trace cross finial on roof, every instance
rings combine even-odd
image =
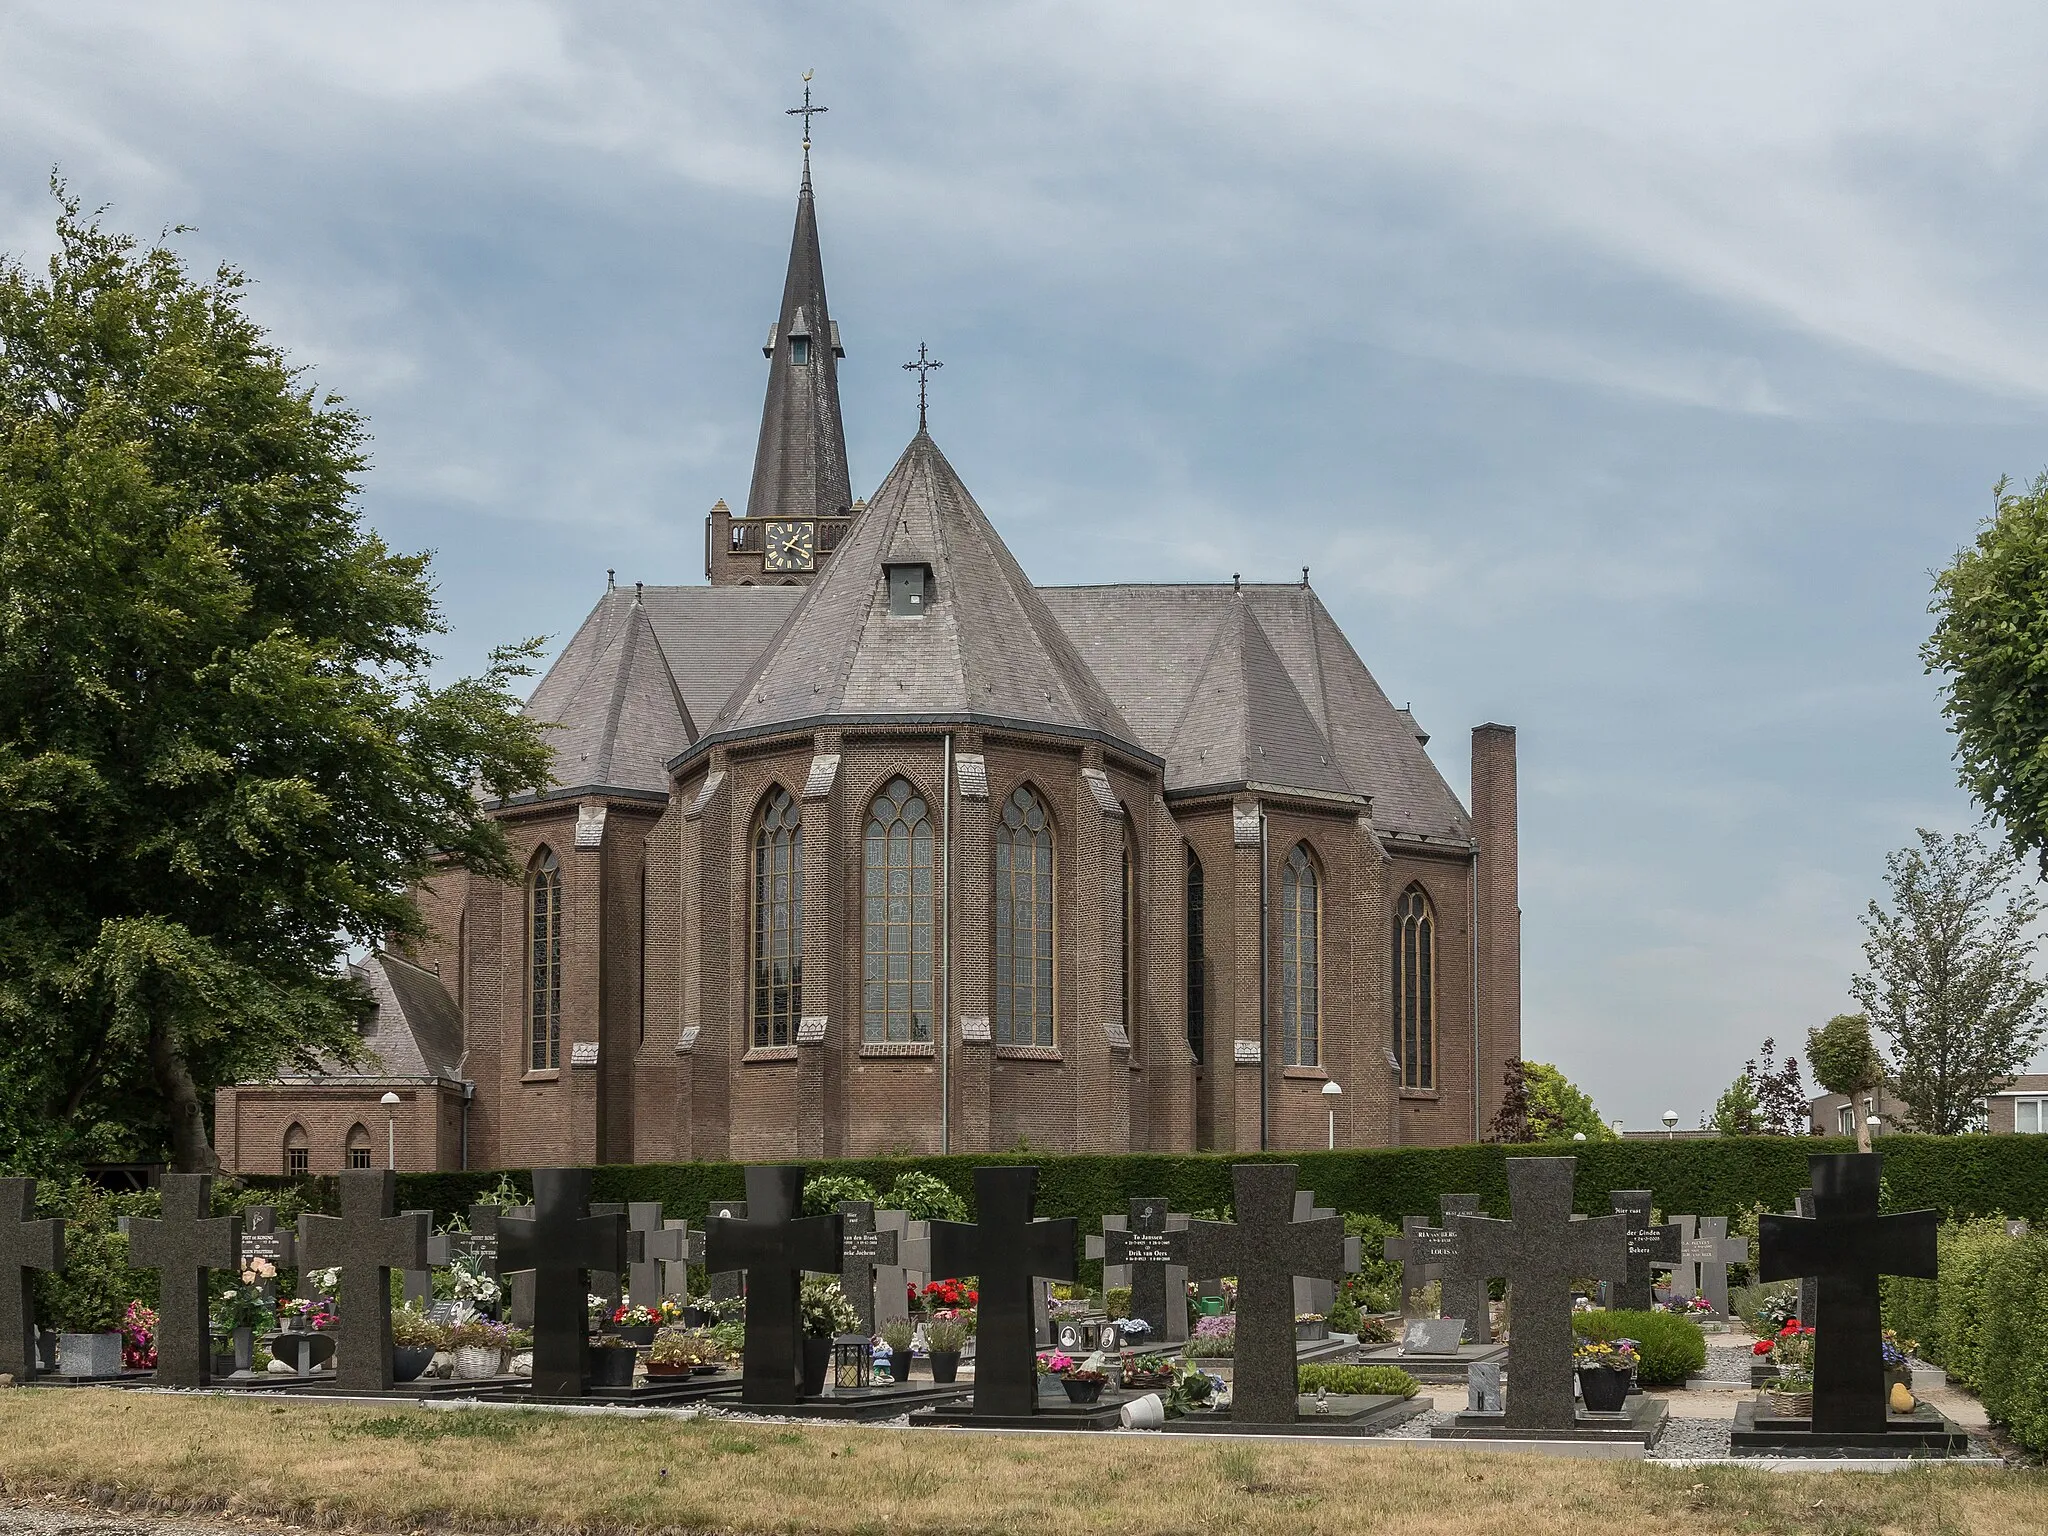
[[[807,70],[804,74],[804,99],[802,107],[786,109],[786,115],[800,115],[803,119],[803,183],[807,188],[810,183],[809,153],[811,146],[811,120],[813,116],[827,112],[829,108],[812,104],[810,83],[814,72]]]
[[[905,370],[916,371],[919,376],[919,420],[920,432],[927,426],[927,394],[929,373],[944,366],[942,362],[929,358],[926,344],[920,340],[918,359],[901,365]]]

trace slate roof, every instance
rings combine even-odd
[[[799,196],[784,294],[766,349],[771,361],[746,516],[753,517],[809,517],[842,515],[852,503],[835,363],[843,355],[837,325],[829,317],[813,194],[807,168]],[[808,362],[794,363],[789,339],[800,335],[809,338]]]
[[[375,1007],[363,1038],[366,1054],[352,1065],[323,1059],[308,1077],[321,1080],[460,1080],[465,1049],[461,1013],[438,974],[418,966],[400,956],[379,950],[348,966],[349,975],[368,993]]]
[[[721,710],[697,723],[707,737],[746,735],[829,720],[976,719],[1106,737],[1142,750],[1141,739],[1093,674],[932,438],[921,428],[799,602],[788,624]],[[924,613],[914,618],[890,614],[886,566],[903,563],[930,565],[934,583]]]

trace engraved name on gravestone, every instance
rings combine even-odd
[[[1811,1155],[1813,1217],[1762,1216],[1760,1224],[1760,1278],[1766,1282],[1811,1275],[1817,1282],[1812,1430],[1818,1434],[1882,1434],[1887,1428],[1879,1278],[1890,1274],[1934,1279],[1939,1271],[1936,1211],[1879,1214],[1882,1154]]]
[[[531,1391],[535,1397],[581,1398],[588,1392],[588,1299],[592,1272],[620,1272],[627,1264],[624,1215],[587,1215],[593,1176],[590,1169],[535,1169],[533,1216],[506,1213],[498,1222],[498,1257],[501,1274],[530,1277],[534,1341]]]
[[[309,1213],[301,1217],[300,1240],[308,1267],[342,1271],[335,1330],[336,1386],[346,1393],[381,1394],[393,1387],[390,1278],[391,1270],[424,1269],[431,1214],[417,1211],[395,1216],[396,1174],[390,1170],[353,1170],[340,1173],[340,1217]]]
[[[1626,1226],[1619,1216],[1573,1219],[1574,1157],[1508,1158],[1511,1220],[1459,1215],[1450,1218],[1474,1269],[1507,1276],[1513,1307],[1513,1376],[1502,1421],[1505,1427],[1570,1432],[1576,1424],[1573,1384],[1572,1286],[1579,1277],[1610,1278],[1625,1274],[1627,1261]]]
[[[1445,1275],[1447,1255],[1455,1251],[1455,1236],[1450,1231],[1431,1227],[1424,1217],[1403,1216],[1401,1235],[1386,1237],[1382,1243],[1382,1258],[1401,1264],[1402,1312],[1407,1318],[1422,1315],[1424,1311],[1423,1293],[1431,1282],[1441,1283]]]
[[[64,1226],[62,1220],[34,1218],[37,1182],[31,1178],[0,1178],[0,1372],[12,1375],[16,1382],[26,1382],[38,1374],[35,1347],[35,1314],[32,1276],[35,1271],[60,1271],[64,1266]]]
[[[1457,1317],[1415,1318],[1407,1321],[1400,1350],[1403,1355],[1440,1356],[1457,1356],[1464,1334],[1465,1320]]]
[[[1233,1360],[1232,1418],[1239,1423],[1294,1423],[1298,1408],[1298,1377],[1294,1322],[1294,1279],[1304,1275],[1336,1283],[1345,1272],[1347,1246],[1342,1221],[1333,1216],[1294,1221],[1297,1168],[1293,1165],[1262,1164],[1233,1166],[1235,1222],[1191,1221],[1185,1234],[1174,1234],[1191,1270],[1203,1274],[1235,1274],[1238,1278],[1236,1353]]]
[[[1072,1281],[1076,1274],[1076,1220],[1034,1218],[1037,1168],[1028,1166],[975,1169],[977,1222],[934,1221],[930,1224],[931,1272],[939,1278],[978,1277],[980,1293],[972,1415],[979,1417],[1021,1417],[1037,1412],[1037,1369],[1032,1294],[1042,1279]]]
[[[745,1168],[747,1218],[714,1217],[707,1225],[707,1265],[746,1273],[746,1297],[741,1402],[757,1405],[790,1405],[801,1398],[803,1328],[800,1310],[800,1282],[805,1271],[834,1274],[842,1265],[842,1220],[838,1213],[808,1218],[801,1216],[806,1170],[798,1165]]]
[[[209,1311],[211,1297],[210,1270],[235,1268],[239,1261],[242,1222],[240,1216],[210,1217],[212,1176],[202,1174],[164,1173],[161,1184],[162,1218],[122,1217],[121,1228],[130,1238],[130,1266],[160,1273],[157,1385],[175,1387],[202,1387],[209,1383],[212,1356]]]
[[[897,1233],[878,1229],[873,1202],[857,1200],[841,1202],[837,1208],[842,1219],[842,1249],[841,1284],[858,1317],[860,1331],[873,1337],[879,1327],[876,1303],[877,1276],[897,1259]]]
[[[1610,1190],[1610,1204],[1614,1214],[1621,1216],[1627,1224],[1628,1258],[1626,1277],[1610,1283],[1610,1304],[1616,1308],[1645,1311],[1654,1306],[1653,1267],[1678,1264],[1681,1257],[1681,1230],[1675,1222],[1651,1226],[1653,1196],[1650,1190]]]
[[[1440,1200],[1444,1229],[1449,1233],[1448,1248],[1442,1259],[1443,1277],[1440,1283],[1440,1315],[1465,1319],[1464,1341],[1471,1344],[1486,1344],[1493,1341],[1490,1301],[1490,1276],[1478,1273],[1466,1263],[1451,1218],[1456,1215],[1482,1215],[1479,1195],[1471,1193],[1444,1194]]]
[[[1187,1338],[1187,1268],[1177,1261],[1170,1233],[1187,1230],[1187,1215],[1171,1212],[1165,1199],[1133,1198],[1125,1215],[1104,1215],[1102,1236],[1088,1236],[1086,1257],[1104,1259],[1104,1289],[1126,1286],[1131,1290],[1130,1315],[1147,1323],[1147,1342],[1178,1343]]]

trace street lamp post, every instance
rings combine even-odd
[[[396,1167],[395,1148],[395,1109],[401,1101],[399,1095],[388,1090],[379,1101],[387,1110],[387,1167],[394,1172]]]
[[[1679,1118],[1678,1113],[1674,1110],[1667,1109],[1662,1115],[1661,1119],[1667,1131],[1667,1139],[1675,1139],[1675,1126]]]
[[[1321,1090],[1328,1108],[1328,1144],[1330,1151],[1335,1149],[1335,1122],[1336,1102],[1343,1090],[1335,1080],[1328,1080]]]

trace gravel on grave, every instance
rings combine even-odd
[[[1702,1374],[1706,1379],[1739,1381],[1747,1386],[1754,1357],[1750,1346],[1709,1344],[1707,1350],[1707,1362]]]

